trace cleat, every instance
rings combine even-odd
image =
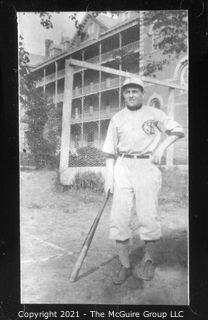
[[[133,277],[136,279],[141,279],[147,281],[149,281],[153,279],[155,274],[155,265],[154,265],[152,260],[150,256],[146,253],[142,260],[140,264],[135,267],[132,272]]]
[[[132,271],[130,267],[128,268],[127,268],[123,266],[121,266],[121,267],[117,274],[115,275],[113,279],[113,283],[117,285],[120,285],[126,281],[128,277],[132,274]]]

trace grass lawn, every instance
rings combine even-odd
[[[21,171],[21,291],[22,303],[64,303],[71,304],[75,303],[98,304],[166,304],[179,305],[188,303],[187,282],[188,277],[187,266],[187,228],[188,222],[187,199],[187,174],[177,169],[167,171],[163,168],[163,184],[159,199],[159,218],[162,224],[163,238],[158,244],[155,253],[155,259],[157,266],[155,278],[149,282],[137,282],[130,277],[122,286],[115,286],[112,282],[112,274],[118,266],[118,262],[114,245],[108,240],[110,203],[106,207],[79,276],[78,282],[73,283],[69,282],[70,274],[84,240],[103,200],[103,195],[89,190],[76,190],[60,187],[57,182],[57,175],[55,171],[40,170],[36,171]],[[133,263],[137,263],[141,258],[143,247],[139,238],[135,236],[132,246],[131,258]]]

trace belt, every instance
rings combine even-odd
[[[151,156],[149,155],[138,155],[134,154],[136,155],[132,154],[128,154],[120,153],[117,155],[120,157],[130,158],[137,159],[147,159]]]

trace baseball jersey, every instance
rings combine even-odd
[[[183,138],[184,134],[183,128],[175,121],[169,117],[161,110],[144,105],[140,109],[132,111],[127,108],[123,109],[114,115],[110,121],[105,142],[102,151],[109,154],[116,155],[117,153],[134,154],[145,154],[152,153],[157,146],[161,138],[161,132],[165,132],[169,135],[176,135]]]

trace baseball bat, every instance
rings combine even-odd
[[[79,272],[86,256],[89,248],[91,244],[93,237],[97,228],[99,221],[104,210],[110,195],[110,191],[109,189],[100,209],[96,217],[95,218],[93,223],[88,233],[82,246],[81,250],[73,268],[70,278],[71,283],[72,282],[75,282],[79,274]]]

